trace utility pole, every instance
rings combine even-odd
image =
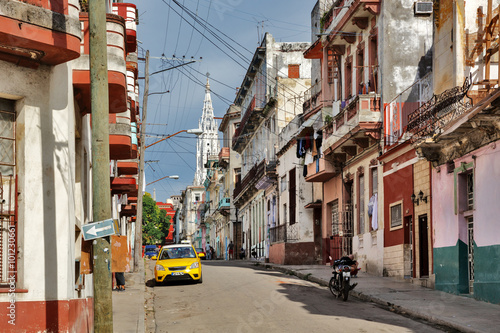
[[[147,105],[149,90],[149,50],[146,51],[145,66],[145,86],[143,94],[142,121],[140,129],[141,133],[140,138],[141,145],[139,154],[139,172],[137,206],[137,215],[135,229],[134,252],[134,272],[138,272],[140,259],[142,261],[142,218],[143,208],[142,210],[143,202],[143,186],[145,177],[144,172],[145,137],[145,129],[147,121]]]
[[[93,218],[95,222],[111,218],[110,176],[109,165],[109,107],[108,84],[107,50],[106,13],[106,2],[101,0],[89,0],[90,65],[91,106],[92,124],[92,158]],[[95,332],[113,333],[112,298],[111,249],[109,238],[98,238],[93,241],[93,275],[94,297],[94,326]]]
[[[143,199],[143,195],[142,191],[145,177],[144,172],[144,159],[145,149],[155,144],[182,132],[191,132],[187,130],[183,130],[176,133],[147,146],[145,146],[145,129],[147,121],[147,103],[149,94],[149,50],[147,50],[145,60],[145,76],[143,77],[145,80],[145,86],[143,94],[143,104],[142,108],[143,112],[142,117],[142,121],[140,129],[141,133],[140,138],[141,145],[139,155],[139,179],[137,205],[137,212],[134,248],[134,271],[137,272],[139,268],[139,262],[142,258],[142,237]],[[182,64],[152,73],[152,75],[190,64],[197,60],[192,60],[187,63]],[[142,80],[142,77],[138,78]]]

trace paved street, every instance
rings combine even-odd
[[[342,331],[344,326],[348,332],[441,332],[438,328],[429,326],[425,323],[408,318],[383,309],[372,303],[365,302],[352,297],[346,302],[334,298],[326,287],[275,271],[240,262],[203,261],[203,284],[179,283],[152,287],[152,282],[154,262],[149,260],[146,275],[150,302],[154,312],[148,316],[149,322],[148,327],[151,332],[255,332],[265,330],[276,332],[323,332]]]

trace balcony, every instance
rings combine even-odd
[[[332,7],[324,16],[321,20],[320,25],[321,31],[330,31],[334,37],[339,36],[347,41],[356,36],[345,36],[341,31],[350,31],[353,25],[355,25],[364,30],[368,25],[368,15],[378,15],[380,12],[381,0],[336,0],[332,5]]]
[[[117,164],[117,173],[119,176],[126,175],[138,175],[138,162],[136,161],[118,161]]]
[[[119,194],[126,194],[130,195],[130,193],[135,191],[137,188],[137,182],[135,177],[131,176],[119,176],[121,177],[116,177],[112,178],[111,183],[111,187],[112,195]]]
[[[500,133],[497,126],[500,121],[500,87],[494,90],[472,107],[469,95],[470,83],[467,78],[463,85],[445,91],[439,95],[436,95],[409,116],[407,132],[411,135],[410,141],[420,154],[437,166],[444,164],[500,139]]]
[[[307,165],[307,175],[305,178],[305,182],[324,182],[330,179],[340,172],[340,168],[329,160],[326,156],[325,158],[320,158],[313,162]]]
[[[323,106],[322,89],[322,81],[319,81],[309,88],[305,93],[305,101],[303,104],[303,110],[304,116],[317,112]]]
[[[324,150],[325,154],[334,154],[334,160],[343,162],[357,154],[359,148],[362,150],[369,147],[374,141],[378,141],[381,137],[381,130],[382,124],[380,104],[381,104],[380,95],[373,93],[354,96],[348,105],[341,109],[337,115],[333,117],[333,121],[326,125],[324,129],[324,141],[323,146],[327,148]]]
[[[0,60],[7,61],[20,66],[36,69],[41,64],[54,66],[78,58],[80,54],[80,27],[78,18],[79,8],[77,0],[42,1],[38,0],[26,0],[22,1],[0,1]]]
[[[230,198],[226,197],[221,199],[218,204],[217,209],[222,215],[227,216],[230,214]]]
[[[108,82],[109,104],[109,113],[121,113],[127,111],[127,89],[124,34],[125,28],[125,23],[123,18],[119,16],[111,14],[106,14],[107,26],[107,38]],[[82,114],[91,113],[90,82],[90,68],[89,45],[89,22],[88,13],[80,13],[80,20],[82,27],[81,33],[84,38],[81,44],[81,55],[73,64],[73,86],[75,91],[75,95]]]
[[[131,158],[133,159],[137,159],[138,157],[138,140],[137,125],[134,121],[132,124],[131,122],[131,129],[132,137],[131,135],[132,145],[132,154]]]
[[[132,159],[132,131],[130,121],[130,113],[129,111],[118,114],[109,114],[109,135],[110,157],[111,160],[117,160]]]
[[[122,205],[121,213],[120,211],[121,216],[133,216],[137,215],[137,205],[136,203],[134,204]]]
[[[113,13],[120,16],[125,19],[126,33],[126,45],[127,53],[132,52],[136,52],[137,48],[137,12],[136,5],[129,3],[113,3]]]
[[[230,148],[228,147],[222,147],[219,153],[219,166],[225,168],[227,167],[229,163],[230,153]]]
[[[259,190],[267,188],[271,183],[275,182],[277,178],[276,169],[276,161],[268,161],[264,159],[260,163],[253,166],[245,176],[241,182],[235,184],[233,195],[234,204],[239,205],[243,203],[252,196]]]

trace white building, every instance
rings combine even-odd
[[[303,52],[309,47],[310,43],[277,43],[271,35],[266,33],[261,44],[256,50],[235,100],[235,105],[240,106],[242,111],[239,125],[232,140],[232,149],[242,155],[241,182],[235,185],[233,195],[234,205],[238,210],[243,224],[244,240],[247,254],[254,252],[256,257],[269,258],[268,227],[275,218],[277,201],[276,182],[276,156],[278,145],[278,134],[296,115],[302,113],[303,93],[310,87],[311,61],[303,59]]]

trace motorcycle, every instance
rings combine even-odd
[[[357,274],[356,262],[348,257],[343,257],[334,261],[333,262],[330,256],[330,261],[332,262],[333,276],[329,282],[329,289],[333,295],[337,298],[342,297],[343,301],[346,301],[348,298],[349,291],[356,287],[357,283],[351,284],[351,273],[353,269]]]

